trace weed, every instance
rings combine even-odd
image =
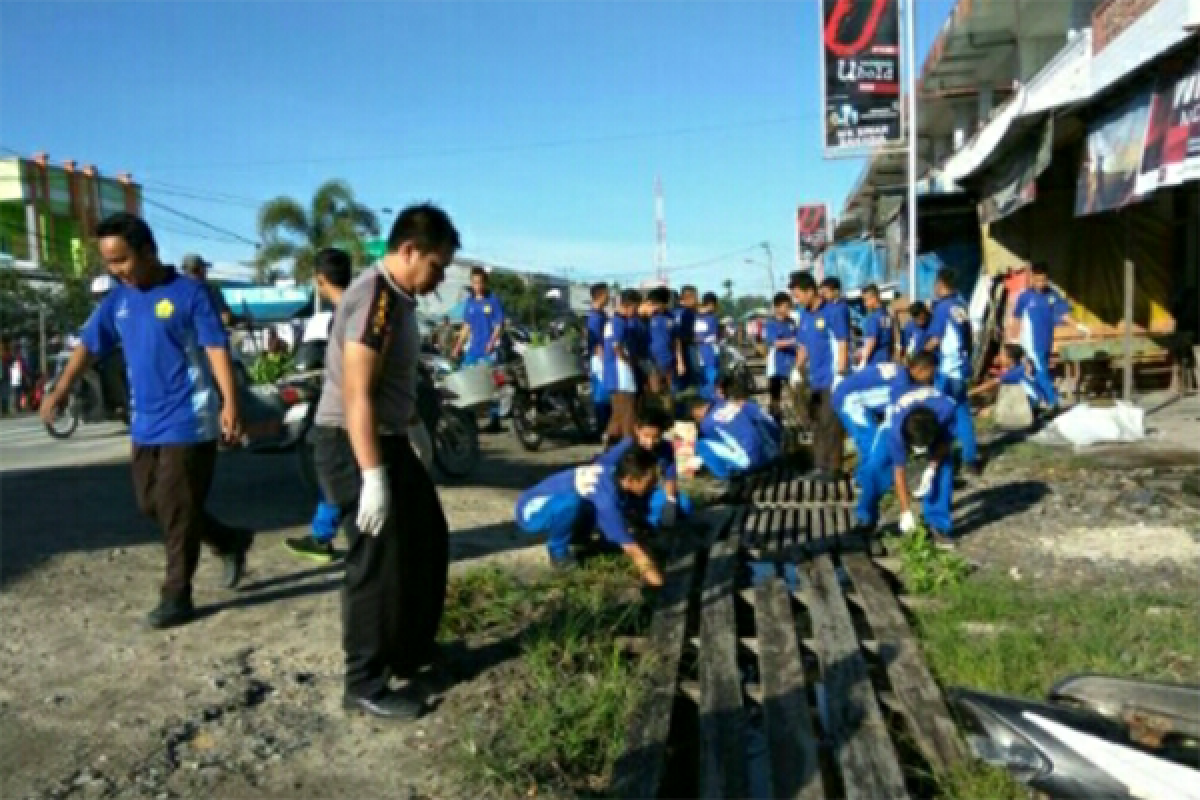
[[[970,568],[966,560],[956,553],[938,548],[924,527],[920,525],[908,535],[895,536],[888,539],[888,549],[899,551],[903,565],[903,580],[907,589],[918,594],[942,591],[959,585],[969,574]]]

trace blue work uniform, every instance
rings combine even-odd
[[[489,291],[483,298],[472,295],[464,302],[463,319],[468,331],[468,340],[464,352],[463,365],[469,365],[489,358],[488,345],[495,331],[503,325],[505,318],[505,313],[499,298]]]
[[[698,312],[694,319],[693,330],[694,340],[693,355],[698,374],[699,394],[706,399],[713,399],[716,395],[716,385],[719,374],[719,321],[715,312]]]
[[[797,324],[789,317],[784,319],[768,318],[765,325],[765,340],[768,346],[766,377],[787,379],[793,370],[797,359]]]
[[[675,481],[677,477],[674,449],[669,441],[661,440],[652,452],[657,462],[661,481]],[[649,496],[647,501],[641,504],[641,510],[647,522],[656,529],[661,524],[662,512],[668,501],[664,486],[660,483]],[[621,459],[635,444],[634,438],[627,436],[615,445],[595,458],[594,463],[615,468]],[[688,516],[692,510],[692,503],[687,494],[677,491],[677,511],[680,516]]]
[[[121,341],[128,345],[124,348],[130,392],[131,437],[134,444],[143,446],[200,444],[215,441],[219,434],[219,397],[204,348],[227,346],[227,337],[206,286],[168,267],[164,281],[145,290],[118,283],[89,317],[81,332],[81,341],[93,358],[103,358]]]
[[[696,311],[691,308],[680,306],[673,310],[677,336],[682,349],[685,365],[685,373],[681,376],[676,372],[673,378],[673,383],[676,393],[682,392],[687,389],[691,383],[695,369],[693,362],[694,330]]]
[[[547,548],[551,559],[557,562],[569,556],[572,537],[586,535],[597,528],[608,542],[621,547],[634,541],[624,517],[622,493],[617,485],[614,466],[594,464],[573,468],[554,474],[519,495],[515,509],[516,523],[520,530],[531,535],[545,535]]]
[[[648,331],[649,356],[655,367],[669,383],[672,376],[676,375],[676,343],[678,338],[674,319],[671,314],[662,310],[651,315],[647,323]]]
[[[617,349],[622,347],[628,356],[633,357],[635,351],[633,343],[635,336],[634,326],[635,321],[620,314],[614,314],[607,320],[603,337],[603,385],[609,393],[616,392],[633,393],[637,391],[636,375],[633,364],[618,355]]]
[[[611,415],[611,405],[608,391],[604,381],[604,360],[603,349],[605,328],[609,317],[606,311],[592,308],[588,311],[586,317],[586,343],[589,360],[589,373],[594,411],[597,423],[597,430],[606,431]]]
[[[893,320],[885,309],[880,308],[869,313],[864,320],[863,327],[864,348],[866,340],[874,340],[873,348],[867,355],[865,364],[871,365],[892,361],[893,345]]]
[[[748,414],[758,429],[766,445],[768,452],[778,455],[782,450],[782,428],[778,421],[761,408],[754,400],[747,399],[742,404],[743,412]]]
[[[801,315],[798,336],[799,342],[805,349],[807,356],[806,364],[809,387],[814,390],[827,390],[832,387],[834,379],[834,360],[836,356],[836,340],[831,333],[829,322],[826,315],[826,305],[822,306],[815,310],[808,310]]]
[[[871,527],[878,523],[880,499],[892,488],[894,481],[894,468],[906,466],[908,459],[908,448],[903,437],[904,421],[917,408],[926,408],[933,411],[941,428],[938,439],[929,447],[931,452],[941,444],[951,440],[954,421],[958,404],[951,398],[932,387],[919,387],[906,392],[889,410],[887,417],[876,438],[861,476],[859,496],[856,509],[857,522]],[[923,500],[923,516],[926,523],[937,532],[948,535],[952,532],[951,504],[953,489],[953,467],[951,459],[947,458],[939,464],[931,490]]]
[[[849,307],[843,298],[833,302],[824,304],[820,310],[824,317],[831,347],[831,368],[834,374],[830,385],[832,389],[844,377],[838,374],[838,354],[839,344],[845,344],[847,351],[847,366],[850,358],[849,347],[851,332],[851,319]]]
[[[900,337],[900,346],[904,357],[909,358],[923,350],[928,334],[928,329],[917,324],[915,320],[910,319],[901,330]]]
[[[1022,387],[1029,401],[1031,410],[1036,411],[1040,404],[1047,401],[1040,383],[1037,379],[1036,368],[1031,364],[1020,363],[1012,366],[1002,372],[997,379],[1001,385],[1017,385]]]
[[[1050,406],[1058,406],[1058,396],[1048,367],[1053,349],[1054,329],[1070,314],[1070,305],[1055,289],[1047,287],[1044,291],[1026,288],[1018,298],[1014,310],[1014,316],[1020,321],[1020,342],[1035,369],[1035,375],[1040,391]]]
[[[955,436],[962,450],[963,463],[975,465],[978,461],[977,444],[967,391],[971,346],[969,314],[961,295],[953,293],[935,301],[927,338],[937,338],[939,342],[936,351],[938,358],[938,369],[935,385],[958,404],[955,419]]]
[[[888,407],[892,402],[898,384],[907,383],[907,370],[896,364],[888,362],[870,365],[852,373],[839,383],[832,393],[833,408],[854,442],[858,455],[858,462],[855,472],[855,478],[861,485],[861,475]]]
[[[765,434],[760,415],[765,417],[760,408],[757,415],[748,403],[740,405],[718,400],[713,403],[704,419],[698,424],[698,435],[695,447],[696,454],[715,477],[725,479],[763,466],[778,455],[778,449]]]

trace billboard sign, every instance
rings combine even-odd
[[[828,240],[827,233],[828,217],[826,204],[799,205],[796,216],[796,232],[797,264],[802,265],[811,265],[825,248]]]
[[[822,15],[822,116],[826,157],[855,156],[887,144],[901,142],[902,136],[900,90],[899,0],[821,0],[819,5]]]

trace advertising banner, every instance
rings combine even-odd
[[[801,265],[811,265],[825,248],[827,243],[827,208],[825,204],[801,205],[797,208],[796,229],[797,263]]]
[[[1200,178],[1200,54],[1182,75],[1163,77],[1155,94],[1150,109],[1140,173],[1137,179],[1136,193],[1143,194],[1164,186],[1172,186]]]
[[[898,0],[821,0],[822,46],[822,111],[826,157],[862,155],[862,151],[901,141],[902,136],[899,73],[900,48]]]
[[[1144,146],[1146,129],[1153,92],[1148,89],[1136,93],[1121,105],[1099,117],[1090,125],[1084,145],[1076,195],[1076,217],[1118,209],[1136,200],[1135,191]]]

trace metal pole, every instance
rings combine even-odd
[[[765,251],[767,259],[767,266],[768,278],[772,297],[775,293],[775,281],[773,269],[773,254],[769,243],[764,242],[762,245]]]
[[[46,330],[46,315],[44,305],[39,304],[38,311],[39,337],[39,374],[46,377],[48,373],[47,339]]]
[[[908,152],[908,254],[910,301],[916,301],[917,229],[917,129],[916,76],[917,66],[915,48],[915,28],[916,0],[908,0],[906,7],[907,92]]]
[[[1123,339],[1124,353],[1123,388],[1123,399],[1127,402],[1133,402],[1133,351],[1132,338],[1133,316],[1134,274],[1134,262],[1128,257],[1125,261],[1124,294],[1124,335]]]

